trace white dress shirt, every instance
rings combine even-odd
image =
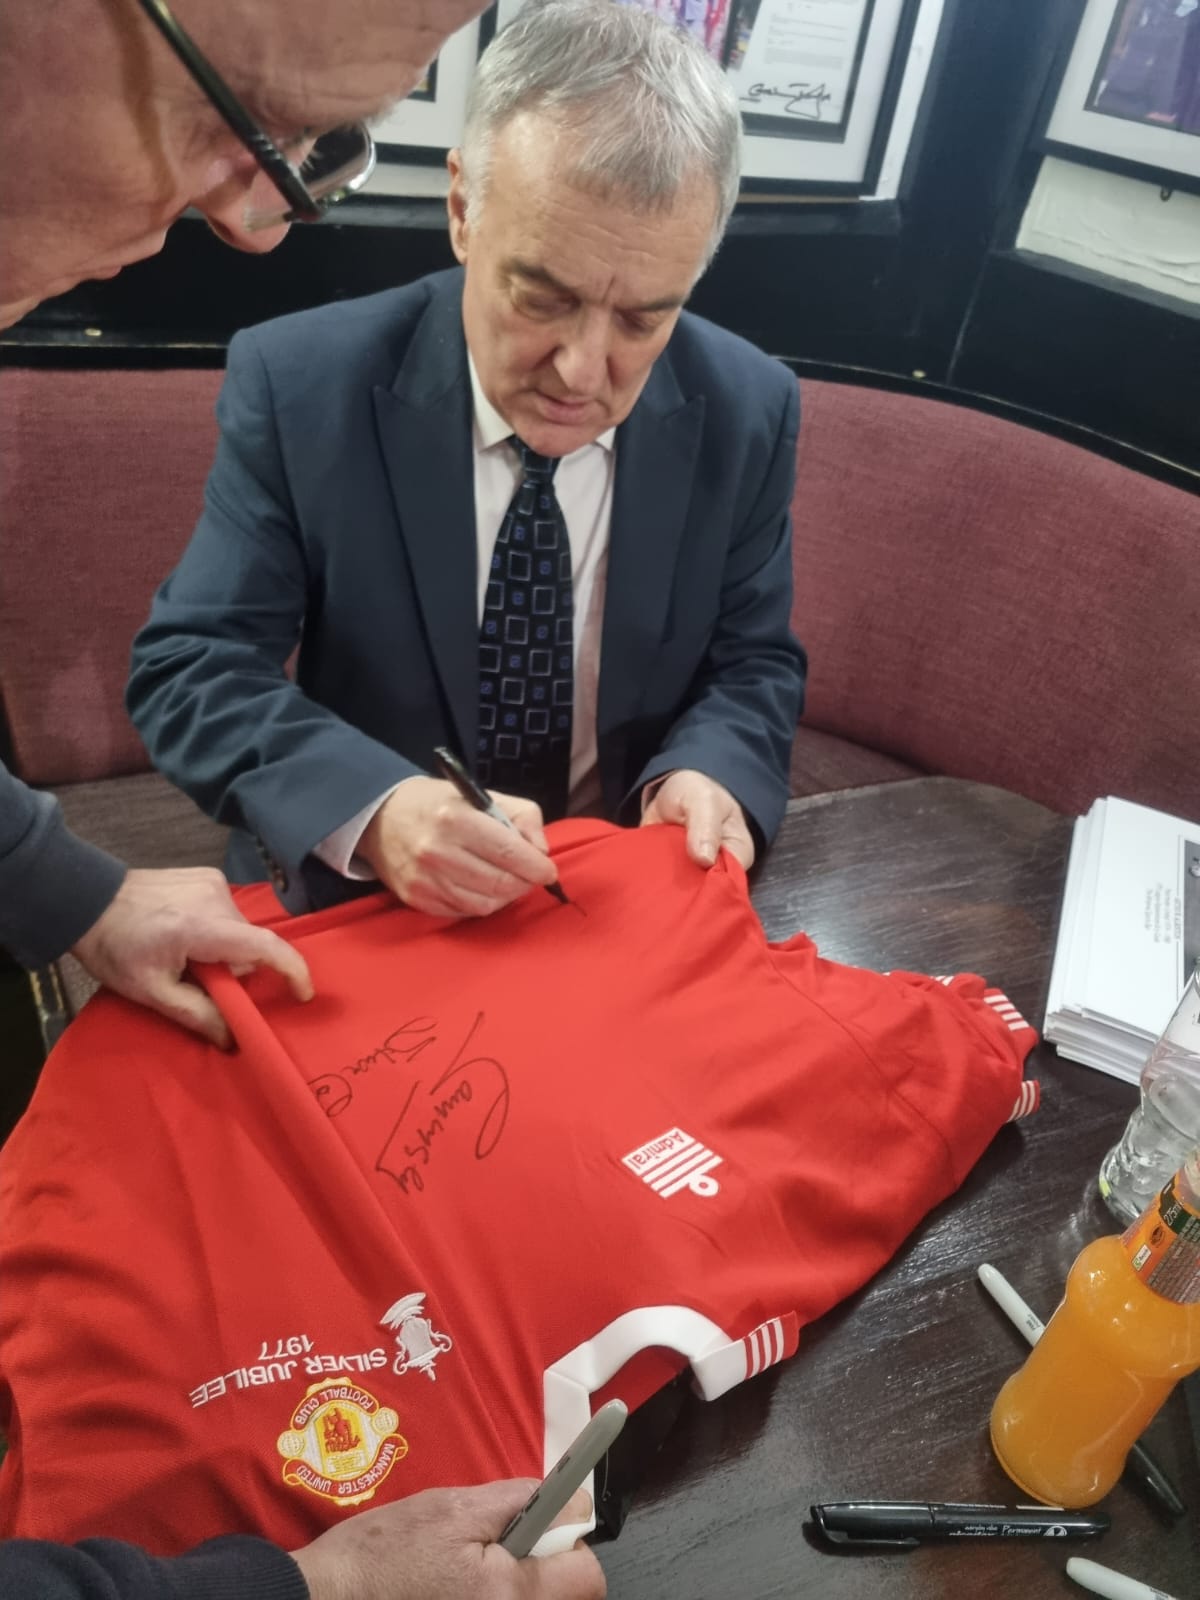
[[[615,465],[615,429],[609,429],[595,440],[561,459],[553,483],[565,519],[571,552],[574,611],[574,699],[568,812],[576,814],[597,809],[601,792],[597,760],[596,715]],[[520,481],[520,461],[508,441],[513,431],[487,399],[469,355],[473,408],[473,448],[477,557],[476,564],[477,620],[482,623],[485,591],[496,536]],[[399,784],[371,802],[316,846],[314,853],[328,865],[349,878],[368,879],[375,875],[355,854],[360,837],[374,814]]]

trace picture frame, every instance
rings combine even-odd
[[[736,0],[737,9],[730,25],[726,66],[742,102],[744,129],[743,190],[761,194],[819,194],[853,196],[873,193],[909,58],[909,47],[921,5],[920,0]]]
[[[699,35],[731,76],[743,105],[745,135],[742,192],[768,196],[814,193],[847,198],[874,192],[909,58],[909,46],[922,5],[941,11],[940,0],[632,0],[670,15]],[[435,63],[436,85],[421,101],[412,95],[375,128],[382,161],[439,165],[461,135],[471,74],[479,52],[519,13],[525,0],[495,0],[479,20],[451,37]]]
[[[372,129],[380,159],[384,162],[444,166],[447,151],[460,142],[470,84],[480,47],[478,20],[464,26],[448,39],[418,88],[383,118],[374,123]]]
[[[1158,184],[1165,191],[1178,189],[1200,194],[1200,0],[1087,0],[1047,119],[1041,148],[1049,154]]]

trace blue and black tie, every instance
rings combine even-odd
[[[522,477],[497,535],[486,588],[480,638],[480,700],[476,774],[483,786],[536,800],[548,821],[565,815],[569,787],[574,691],[573,666],[573,600],[571,554],[565,522],[552,483],[559,459],[539,455],[514,436],[509,441],[520,458]]]

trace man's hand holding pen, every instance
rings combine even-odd
[[[558,873],[549,855],[539,807],[529,800],[502,794],[492,796],[513,824],[510,828],[471,806],[447,780],[413,776],[394,790],[368,823],[357,849],[378,877],[401,901],[423,912],[445,917],[488,916],[535,888],[554,884]]]
[[[441,746],[433,752],[440,777],[412,777],[397,787],[376,811],[362,835],[356,852],[403,903],[436,916],[489,916],[540,885],[562,904],[569,903],[551,858],[538,804],[520,797],[484,790],[450,749]],[[754,862],[754,845],[740,805],[724,787],[700,773],[681,769],[668,775],[648,790],[641,825],[670,824],[684,827],[689,857],[703,868],[710,868],[727,848],[747,871]]]
[[[389,1505],[359,1513],[336,1525],[293,1556],[308,1586],[310,1600],[468,1600],[603,1600],[607,1585],[595,1555],[583,1545],[545,1558],[514,1559],[498,1542],[506,1523],[535,1486],[534,1480],[513,1480],[470,1488],[428,1490]],[[562,1513],[561,1521],[587,1521],[591,1500],[582,1490]]]

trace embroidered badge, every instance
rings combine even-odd
[[[396,1432],[399,1420],[396,1410],[383,1406],[347,1374],[340,1374],[310,1386],[292,1416],[290,1428],[278,1436],[277,1450],[284,1459],[283,1480],[292,1487],[298,1486],[343,1505],[353,1506],[371,1498],[395,1464],[408,1453],[408,1442]]]
[[[679,1128],[672,1128],[623,1157],[622,1164],[666,1200],[684,1190],[704,1198],[716,1197],[720,1188],[718,1180],[708,1174],[723,1163],[720,1156]]]
[[[422,1371],[432,1381],[436,1381],[435,1364],[439,1355],[452,1349],[454,1343],[448,1335],[433,1328],[431,1320],[424,1314],[424,1291],[417,1291],[404,1296],[390,1307],[381,1320],[381,1325],[393,1330],[397,1351],[391,1368],[396,1375],[402,1375],[410,1370]]]

